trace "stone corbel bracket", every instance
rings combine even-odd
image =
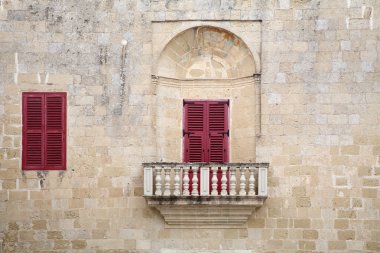
[[[188,197],[180,196],[176,197],[172,196],[145,196],[148,205],[159,210],[164,218],[166,228],[245,228],[247,225],[247,221],[255,209],[262,206],[267,197],[268,196],[206,196]]]

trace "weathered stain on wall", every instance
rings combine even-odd
[[[119,75],[120,82],[120,86],[118,89],[119,97],[117,102],[116,107],[114,110],[114,115],[121,115],[122,113],[123,107],[125,102],[129,102],[125,100],[126,78],[126,66],[127,46],[127,42],[126,40],[122,40],[122,47],[120,57],[120,77]]]

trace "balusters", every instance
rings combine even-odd
[[[161,177],[161,173],[162,169],[161,167],[157,167],[156,170],[155,186],[156,188],[155,195],[160,196],[162,195],[162,186],[161,181],[162,181]]]
[[[230,169],[230,196],[236,196],[236,167],[232,166]],[[238,167],[237,167],[238,169],[240,168]]]
[[[170,175],[171,169],[170,167],[166,167],[164,168],[165,180],[165,185],[164,194],[162,195],[166,196],[170,196],[171,192],[170,191]]]
[[[221,185],[222,190],[221,191],[221,195],[223,196],[227,196],[227,178],[226,174],[227,172],[227,168],[226,166],[222,166],[221,168],[222,172]]]
[[[249,163],[223,164],[218,164],[206,165],[201,163],[191,164],[180,163],[180,164],[173,163],[147,164],[144,164],[144,196],[163,196],[167,197],[172,196],[226,196],[267,196],[267,180],[268,168],[266,164]],[[219,172],[221,172],[221,178],[218,178]],[[192,180],[190,177],[192,171]],[[220,186],[220,192],[217,191]],[[190,192],[190,187],[193,190]],[[201,190],[199,192],[199,185]],[[198,172],[201,172],[199,176]],[[192,183],[190,186],[190,180]]]
[[[211,167],[212,173],[212,189],[211,194],[212,196],[216,196],[218,195],[217,186],[217,174],[218,168],[217,166],[213,166]]]
[[[173,191],[174,196],[179,196],[180,194],[180,175],[179,175],[182,168],[180,168],[176,166],[174,168],[175,177],[174,178],[174,193]]]
[[[183,169],[184,176],[183,179],[183,196],[188,196],[190,195],[189,188],[189,180],[190,182],[189,175],[189,170],[190,168],[185,166]]]
[[[241,167],[240,172],[240,188],[239,195],[241,196],[245,196],[246,194],[246,179],[245,172],[246,168],[245,167]]]
[[[198,170],[198,166],[192,166],[193,175],[192,180],[192,191],[191,195],[194,196],[199,196],[198,187],[198,176],[197,174]]]
[[[249,171],[250,176],[249,177],[249,190],[248,195],[251,196],[255,196],[255,181],[254,174],[255,168],[253,167],[247,167]]]

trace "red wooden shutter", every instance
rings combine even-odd
[[[208,112],[209,148],[209,161],[215,163],[228,163],[228,137],[229,133],[228,124],[228,102],[217,102],[209,101]]]
[[[45,93],[31,92],[29,93],[23,93],[23,152],[22,169],[27,170],[62,170],[66,169],[66,93]]]
[[[204,103],[200,102],[185,102],[185,106],[184,125],[184,162],[205,162],[205,152],[206,142],[205,138],[206,134],[205,120],[206,114],[206,107]]]
[[[23,93],[22,109],[23,117],[23,142],[22,165],[22,169],[26,170],[41,169],[43,166],[44,157],[43,156],[43,145],[44,141],[43,137],[44,133],[44,128],[43,124],[44,118],[43,114],[44,104],[44,96],[40,93]]]
[[[66,162],[66,97],[66,93],[47,93],[46,96],[46,142],[45,149],[46,159],[45,161],[46,169],[59,170],[65,169],[66,167],[65,160]]]

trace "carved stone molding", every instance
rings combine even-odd
[[[255,209],[263,205],[267,197],[265,196],[218,196],[214,197],[210,196],[188,197],[178,196],[180,197],[149,196],[151,197],[145,196],[148,205],[153,207],[159,210],[165,221],[165,226],[168,228],[243,228],[247,226],[247,221]]]
[[[261,74],[255,74],[257,75],[239,78],[231,79],[181,79],[171,78],[159,76],[152,76],[152,83],[155,85],[159,85],[172,87],[185,88],[236,88],[255,85],[255,83],[260,82]]]

